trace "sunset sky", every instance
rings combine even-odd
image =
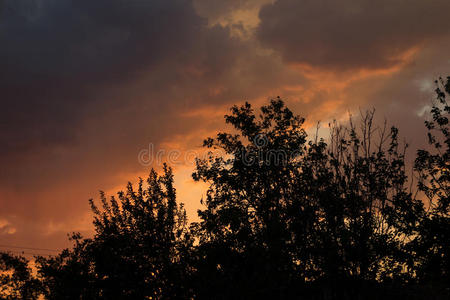
[[[223,118],[230,106],[248,101],[258,107],[277,95],[282,97],[293,111],[307,118],[307,127],[320,120],[326,125],[331,119],[345,120],[349,112],[357,115],[359,110],[375,107],[378,116],[398,125],[402,136],[413,146],[422,144],[424,113],[433,100],[434,81],[437,77],[450,75],[450,0],[442,0],[117,0],[0,0],[0,245],[15,245],[34,248],[59,249],[68,246],[67,233],[79,230],[88,237],[92,229],[88,198],[97,198],[99,189],[112,194],[140,176],[145,177],[151,167],[160,168],[160,163],[142,164],[138,155],[144,151],[180,151],[180,155],[173,164],[179,201],[184,202],[193,219],[206,185],[192,182],[193,154],[201,154],[202,139],[226,128]]]

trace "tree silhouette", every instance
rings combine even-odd
[[[42,258],[38,259],[40,275],[43,276],[46,289],[46,297],[50,299],[72,298],[95,299],[136,299],[187,298],[184,257],[192,242],[187,231],[186,214],[182,205],[177,205],[172,172],[169,167],[164,166],[164,174],[160,176],[152,169],[147,180],[147,188],[141,178],[136,191],[129,182],[126,192],[119,192],[117,198],[113,196],[107,201],[105,194],[101,193],[101,210],[91,199],[90,203],[94,216],[95,236],[91,239],[82,239],[80,235],[74,234],[75,247],[71,250],[66,250],[57,257],[48,259]]]
[[[239,134],[219,133],[215,139],[209,138],[203,144],[209,148],[218,148],[226,155],[216,156],[212,153],[207,159],[198,160],[194,179],[210,183],[204,210],[198,213],[202,221],[192,226],[199,237],[200,279],[207,279],[204,298],[218,292],[227,297],[246,297],[262,295],[280,298],[298,293],[304,283],[310,281],[323,282],[333,297],[345,297],[340,292],[350,293],[359,287],[360,282],[374,282],[388,278],[404,276],[408,253],[402,250],[406,238],[416,234],[415,228],[423,209],[422,203],[412,198],[406,187],[407,178],[405,174],[404,151],[399,148],[396,127],[389,130],[372,128],[373,111],[363,115],[360,131],[351,122],[348,128],[333,125],[329,144],[317,138],[307,143],[302,118],[293,114],[279,98],[262,108],[259,118],[248,103],[241,107],[233,107],[231,115],[226,116],[226,122],[233,125]],[[376,129],[381,133],[378,143],[373,136]]]
[[[441,78],[436,82],[436,94],[437,98],[431,110],[432,120],[426,121],[425,124],[428,130],[428,141],[433,150],[418,150],[415,166],[419,180],[419,188],[425,195],[428,200],[428,213],[421,223],[419,235],[412,245],[418,260],[417,277],[419,281],[449,289],[450,275],[450,260],[449,256],[450,242],[450,146],[450,130],[448,118],[450,109],[447,99],[450,95],[450,76],[446,82]]]
[[[335,123],[331,128],[331,135],[329,145],[322,140],[311,142],[307,156],[303,161],[302,172],[307,188],[306,194],[309,200],[315,204],[316,223],[314,227],[315,237],[315,256],[312,264],[317,270],[316,274],[318,282],[325,282],[331,294],[338,298],[355,297],[364,293],[364,298],[375,297],[371,288],[378,283],[395,282],[400,284],[410,279],[411,275],[408,271],[410,254],[404,249],[409,238],[417,234],[416,228],[423,211],[422,202],[413,198],[407,187],[407,177],[405,173],[405,147],[400,147],[398,141],[398,130],[394,127],[387,130],[386,126],[376,128],[373,123],[374,110],[361,114],[360,126],[356,126],[350,118],[349,127],[339,126]]]
[[[298,179],[298,164],[303,154],[306,141],[306,134],[302,127],[304,120],[295,115],[279,99],[271,102],[268,106],[262,107],[259,121],[248,103],[241,107],[232,107],[232,114],[226,116],[226,122],[232,124],[240,134],[219,133],[216,139],[206,139],[204,145],[210,148],[220,148],[226,155],[219,157],[212,155],[206,160],[197,160],[197,171],[193,174],[194,180],[202,180],[210,183],[205,203],[206,209],[198,212],[202,222],[193,225],[195,234],[199,236],[199,283],[202,297],[207,298],[217,295],[242,298],[284,294],[297,278],[294,274],[299,267],[291,260],[292,244],[289,215],[292,208],[291,200],[302,196],[296,194],[295,186]],[[306,218],[302,222],[309,222]]]

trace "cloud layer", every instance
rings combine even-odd
[[[6,235],[5,231],[0,232],[0,240],[6,239],[11,243],[23,244],[29,242],[51,243],[64,240],[66,232],[79,229],[88,210],[87,199],[96,196],[97,190],[117,187],[137,174],[144,175],[149,170],[138,164],[137,157],[140,150],[152,143],[157,146],[176,137],[186,137],[197,131],[213,132],[212,124],[222,121],[201,112],[222,109],[238,101],[262,96],[272,88],[287,82],[302,81],[302,76],[290,71],[285,72],[281,60],[271,54],[255,52],[255,41],[243,41],[231,35],[229,27],[208,26],[208,20],[198,14],[190,0],[125,1],[121,0],[79,1],[63,0],[39,0],[21,1],[7,0],[2,2],[0,21],[0,138],[2,145],[0,149],[0,219],[16,230],[14,235]],[[194,143],[201,144],[202,135]]]
[[[258,29],[258,36],[263,44],[280,52],[284,59],[290,63],[306,64],[327,69],[380,69],[387,68],[403,63],[408,51],[450,34],[450,20],[447,15],[450,10],[450,2],[445,0],[432,0],[428,1],[416,0],[409,1],[399,0],[364,1],[354,0],[335,1],[331,0],[279,0],[263,7],[260,12],[261,23]]]

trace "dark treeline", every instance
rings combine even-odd
[[[216,138],[208,138],[203,143],[211,152],[206,159],[198,159],[192,178],[209,183],[202,210],[198,210],[199,222],[189,224],[182,204],[177,203],[171,168],[165,165],[162,176],[152,170],[146,181],[141,180],[135,188],[129,183],[126,190],[108,199],[103,193],[99,202],[90,201],[94,217],[95,235],[90,239],[73,233],[73,248],[52,257],[37,257],[34,262],[37,272],[32,272],[30,264],[25,258],[4,252],[0,257],[1,294],[4,299],[34,299],[41,295],[48,299],[387,299],[448,299],[450,295],[450,244],[449,191],[450,146],[448,116],[450,109],[446,99],[450,96],[450,77],[436,81],[436,99],[427,122],[428,135],[423,137],[430,143],[427,149],[418,150],[412,172],[405,165],[405,145],[399,142],[398,129],[374,124],[372,110],[362,115],[360,121],[344,126],[335,123],[330,126],[330,138],[308,138],[303,126],[304,119],[292,113],[278,97],[256,113],[249,104],[233,108],[225,120],[235,128],[234,133],[219,133]]]

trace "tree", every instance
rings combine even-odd
[[[436,100],[433,105],[431,111],[432,120],[426,121],[425,125],[428,130],[428,142],[432,149],[422,149],[418,150],[415,166],[419,181],[418,186],[428,200],[428,212],[420,225],[420,233],[412,245],[418,258],[417,275],[419,281],[437,286],[447,287],[450,280],[450,260],[449,256],[450,242],[450,138],[449,116],[450,108],[447,99],[450,95],[450,76],[446,82],[441,78],[436,81]]]
[[[225,152],[225,156],[215,156],[211,153],[207,160],[197,160],[197,168],[193,176],[195,180],[202,180],[210,183],[205,204],[207,209],[198,212],[201,222],[193,226],[195,234],[199,237],[199,283],[201,291],[200,296],[207,298],[213,296],[252,298],[272,295],[276,297],[286,292],[286,287],[295,285],[297,265],[292,261],[290,252],[292,251],[289,212],[291,199],[300,197],[294,188],[298,179],[297,162],[303,154],[307,134],[302,127],[304,120],[285,107],[280,98],[261,108],[261,115],[258,121],[249,103],[241,107],[233,106],[231,115],[225,116],[226,122],[231,124],[242,134],[219,133],[216,139],[206,139],[204,145],[209,148],[219,148]]]
[[[295,115],[277,98],[261,108],[261,114],[257,117],[250,104],[232,108],[232,114],[224,117],[239,133],[219,133],[215,139],[209,138],[203,143],[208,149],[220,149],[226,155],[216,155],[211,151],[207,159],[199,160],[192,178],[210,183],[204,209],[198,212],[202,222],[194,224],[193,229],[199,238],[199,278],[209,278],[203,291],[205,299],[217,291],[225,297],[236,297],[235,291],[226,288],[233,285],[240,297],[270,296],[281,298],[303,293],[308,281],[325,282],[335,297],[342,297],[337,292],[344,290],[349,293],[358,281],[373,283],[407,273],[400,271],[407,266],[407,253],[402,250],[406,238],[415,234],[414,230],[423,207],[420,201],[413,200],[406,186],[404,151],[399,148],[397,129],[393,127],[390,132],[372,127],[373,111],[363,115],[360,131],[350,122],[349,128],[333,125],[329,144],[317,137],[309,142],[303,126],[304,119]],[[378,130],[380,134],[378,144],[373,135]]]
[[[361,114],[361,120],[358,128],[350,118],[348,126],[340,126],[335,123],[331,126],[331,133],[328,144],[322,139],[309,142],[308,154],[303,160],[302,170],[304,185],[307,189],[306,194],[315,207],[316,222],[312,265],[317,269],[315,279],[320,282],[324,280],[332,289],[331,293],[361,293],[366,287],[376,285],[380,282],[395,282],[399,284],[412,279],[408,269],[411,256],[404,248],[409,238],[417,234],[416,228],[423,212],[422,202],[412,197],[412,193],[407,187],[407,179],[405,167],[405,150],[407,145],[400,147],[398,140],[398,130],[394,127],[387,129],[386,124],[382,127],[378,127],[373,124],[374,110]],[[341,294],[334,297],[345,297]]]
[[[173,184],[173,176],[170,168],[164,165],[164,174],[160,176],[152,169],[147,180],[148,187],[144,188],[143,180],[139,181],[137,191],[129,182],[126,192],[118,192],[118,199],[111,197],[108,202],[105,195],[101,193],[102,208],[100,210],[91,199],[91,206],[94,216],[95,236],[91,239],[83,239],[78,235],[74,236],[75,245],[73,250],[66,250],[58,256],[50,259],[40,258],[38,267],[45,284],[47,298],[52,299],[70,298],[97,299],[140,299],[149,298],[156,299],[181,297],[188,297],[187,279],[185,269],[184,257],[192,242],[187,231],[186,223],[187,219],[183,206],[176,203],[176,194]]]

